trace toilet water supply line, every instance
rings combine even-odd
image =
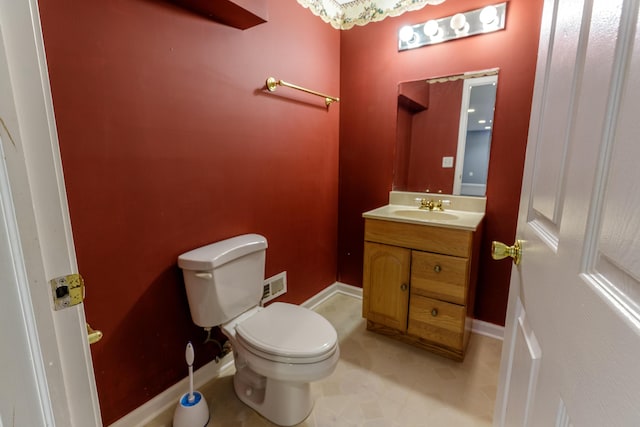
[[[211,338],[211,333],[212,327],[205,327],[204,329],[207,334],[204,344],[209,343],[207,342],[212,342],[217,345],[220,354],[215,357],[215,363],[219,363],[222,358],[232,351],[232,349],[230,341],[226,341],[222,346],[219,341],[215,339]]]

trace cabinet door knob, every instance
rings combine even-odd
[[[431,315],[435,317],[436,316],[438,315],[438,311],[435,307],[433,310],[432,308]]]
[[[401,291],[405,291],[409,288],[408,287],[406,283],[402,283],[400,287]]]
[[[439,265],[435,265],[434,267],[434,271],[437,273],[441,272],[441,266]]]

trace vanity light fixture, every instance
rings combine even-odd
[[[403,26],[399,31],[398,46],[399,51],[410,49],[457,39],[501,30],[505,28],[507,2],[496,4],[477,9],[437,19],[433,19],[423,23]]]

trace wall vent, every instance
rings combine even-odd
[[[264,281],[263,290],[263,295],[261,301],[262,305],[263,304],[287,292],[287,287],[286,270],[273,276],[269,278]]]

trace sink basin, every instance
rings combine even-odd
[[[430,221],[436,220],[439,221],[455,220],[459,218],[457,215],[441,211],[434,211],[415,209],[408,209],[404,210],[397,210],[392,213],[395,215],[411,219]]]

